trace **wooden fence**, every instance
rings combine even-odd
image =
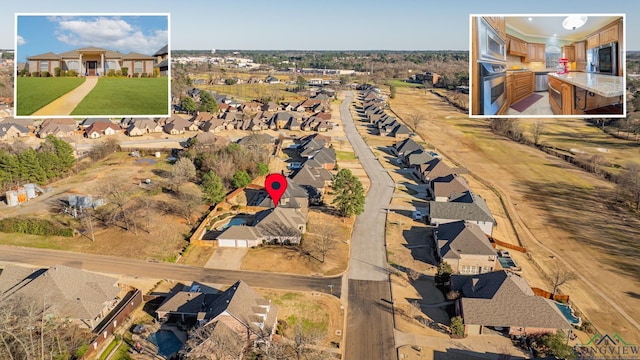
[[[142,304],[143,297],[141,291],[137,289],[128,292],[122,300],[93,331],[96,336],[90,345],[87,351],[83,357],[83,359],[89,359],[106,341],[111,339],[111,337],[117,328],[124,323],[126,318],[136,309]]]
[[[504,242],[492,237],[489,237],[490,241],[496,245],[513,250],[520,252],[525,253],[527,252],[526,248]]]
[[[536,296],[540,296],[549,299],[553,299],[553,300],[562,302],[567,303],[569,302],[569,295],[555,294],[554,296],[552,293],[542,289],[533,287],[532,286],[532,290]]]

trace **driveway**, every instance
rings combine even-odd
[[[207,268],[217,269],[236,270],[240,270],[242,261],[248,250],[247,248],[218,247],[214,252],[204,267]]]
[[[98,84],[98,77],[87,77],[83,83],[79,86],[46,105],[32,114],[34,116],[56,116],[70,115],[71,113],[84,98]]]

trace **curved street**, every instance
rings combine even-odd
[[[352,235],[348,277],[348,297],[346,340],[346,359],[386,360],[396,358],[393,333],[393,312],[389,273],[387,267],[385,241],[386,212],[394,192],[394,182],[357,131],[350,110],[350,106],[354,98],[353,92],[346,92],[346,97],[339,108],[346,135],[371,182],[371,186],[367,193],[364,212],[357,217]]]

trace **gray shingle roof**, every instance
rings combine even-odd
[[[469,186],[467,182],[463,177],[453,174],[449,174],[432,180],[431,184],[433,192],[433,197],[445,197],[449,198],[451,194],[457,193],[461,193],[469,191]]]
[[[405,155],[413,152],[417,150],[423,150],[423,147],[412,139],[408,138],[401,141],[394,143],[392,147],[396,152],[399,155]]]
[[[260,230],[252,226],[237,225],[235,226],[230,226],[216,238],[226,240],[224,239],[241,240],[259,240],[262,236]]]
[[[493,256],[497,255],[484,232],[475,224],[462,221],[457,221],[449,223],[440,224],[435,231],[440,253],[444,259],[458,259],[465,255],[482,255]]]
[[[434,159],[432,156],[422,150],[417,150],[413,152],[412,152],[405,156],[406,161],[405,162],[408,166],[412,167],[413,166],[424,164]]]
[[[452,200],[448,202],[443,202],[429,201],[429,217],[437,219],[463,220],[474,221],[482,221],[496,223],[483,199],[476,195],[473,202],[459,202],[460,198]]]
[[[535,295],[525,280],[517,275],[503,271],[497,271],[478,275],[455,275],[451,276],[452,288],[462,292],[461,307],[465,324],[508,327],[532,327],[550,329],[569,329],[570,325],[552,301]]]

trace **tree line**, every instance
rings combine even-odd
[[[12,148],[7,145],[0,147],[0,189],[5,190],[24,183],[35,183],[43,185],[49,182],[63,177],[71,171],[76,162],[73,152],[73,148],[66,142],[50,135],[45,140],[36,150],[30,147],[24,149]]]

